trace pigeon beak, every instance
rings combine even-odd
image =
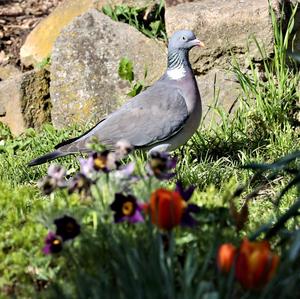
[[[192,42],[194,46],[201,47],[201,48],[205,48],[205,44],[201,41],[198,39],[194,39]]]

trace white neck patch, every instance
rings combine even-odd
[[[186,72],[186,71],[183,65],[180,66],[180,67],[172,69],[168,69],[167,72],[168,77],[173,80],[177,80],[181,79],[185,76]]]

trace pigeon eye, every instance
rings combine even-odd
[[[186,38],[185,35],[184,37],[183,35],[182,40],[184,40],[185,42]]]

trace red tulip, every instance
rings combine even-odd
[[[235,272],[236,278],[241,284],[244,288],[249,289],[260,289],[266,285],[271,279],[274,275],[278,265],[279,261],[279,256],[275,254],[271,251],[269,241],[263,241],[251,242],[247,239],[244,239],[239,249],[237,256],[235,268]]]
[[[235,259],[237,249],[236,248],[233,244],[229,243],[225,243],[220,246],[217,255],[217,264],[220,271],[224,273],[229,273],[234,261],[234,257]]]
[[[148,208],[149,213],[150,211],[151,219],[152,223],[156,225],[161,229],[170,230],[176,226],[180,224],[182,217],[184,211],[187,205],[186,201],[182,197],[179,192],[166,190],[161,188],[157,190],[151,194],[150,202]]]

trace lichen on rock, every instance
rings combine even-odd
[[[127,95],[130,85],[119,77],[118,70],[120,60],[125,57],[133,61],[136,80],[143,80],[145,69],[149,70],[145,82],[147,86],[162,76],[166,63],[166,50],[164,44],[148,38],[133,27],[123,23],[114,21],[94,8],[86,13],[76,19],[62,31],[54,46],[51,61],[51,79],[50,90],[53,107],[52,112],[52,121],[56,127],[63,127],[72,123],[86,123],[98,121],[113,111],[128,99]]]
[[[51,114],[50,116],[51,104],[49,90],[49,78],[50,76],[48,71],[44,69],[36,71],[36,69],[0,82],[0,121],[7,125],[11,130],[13,134],[17,135],[23,132],[27,128],[31,127],[36,129],[40,128],[43,123],[51,121]]]

